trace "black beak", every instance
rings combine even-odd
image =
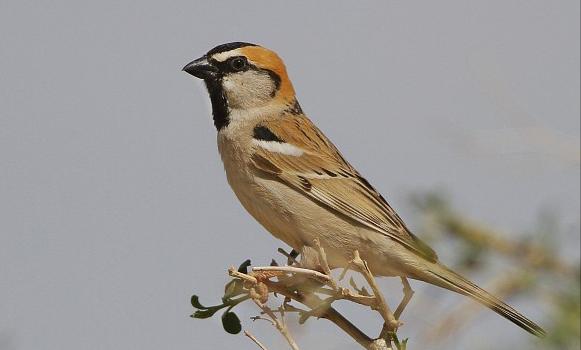
[[[198,78],[206,80],[211,80],[216,78],[219,72],[217,68],[208,62],[206,56],[204,56],[191,62],[184,66],[182,70]]]

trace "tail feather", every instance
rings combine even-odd
[[[489,308],[512,322],[528,332],[538,337],[542,337],[546,336],[546,332],[534,322],[524,316],[501,300],[455,272],[443,266],[438,264],[436,268],[429,270],[434,278],[428,282],[469,297]]]

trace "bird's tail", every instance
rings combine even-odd
[[[513,308],[502,301],[490,293],[484,290],[457,273],[442,265],[438,264],[434,264],[428,269],[431,276],[427,282],[472,298],[473,299],[494,311],[535,336],[543,337],[547,334],[542,328],[532,321],[521,314]]]

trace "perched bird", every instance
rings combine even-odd
[[[423,281],[471,297],[534,335],[542,336],[546,333],[542,328],[499,299],[440,263],[435,252],[411,232],[390,205],[358,171],[347,162],[331,142],[302,111],[283,62],[275,52],[257,45],[243,42],[234,42],[217,46],[198,59],[186,65],[182,70],[204,81],[210,96],[214,123],[217,130],[218,149],[224,164],[228,182],[245,209],[272,234],[301,253],[301,263],[309,266],[317,261],[317,253],[312,244],[316,238],[325,250],[331,268],[345,267],[353,257],[353,251],[358,250],[362,259],[367,261],[370,271],[376,276],[401,276]]]

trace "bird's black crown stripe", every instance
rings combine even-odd
[[[280,142],[284,142],[283,140],[278,137],[270,130],[267,127],[263,126],[258,126],[254,128],[253,133],[253,138],[258,140],[269,141]]]
[[[258,45],[250,43],[244,42],[232,42],[230,43],[222,44],[215,47],[209,51],[208,51],[207,55],[208,57],[218,53],[225,52],[243,47],[248,46],[258,46]]]

